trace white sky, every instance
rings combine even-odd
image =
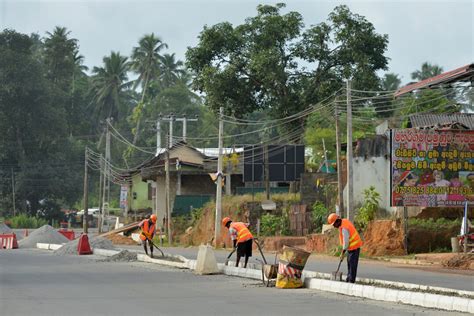
[[[178,58],[183,60],[187,47],[196,45],[198,36],[204,25],[211,25],[228,20],[235,25],[243,23],[245,18],[256,15],[256,6],[260,3],[274,4],[279,1],[223,0],[173,0],[135,1],[129,0],[77,1],[65,0],[50,1],[44,0],[0,0],[0,29],[11,28],[24,33],[36,32],[44,37],[46,31],[52,31],[55,26],[66,26],[71,32],[71,36],[79,40],[81,54],[85,56],[85,64],[90,67],[100,65],[104,56],[110,54],[111,49],[128,56],[142,35],[153,32],[161,37],[169,46],[168,53],[175,52]],[[389,43],[386,55],[391,58],[389,71],[401,74],[403,84],[410,81],[410,73],[419,68],[426,61],[437,64],[447,71],[474,62],[474,6],[472,0],[454,0],[438,1],[434,0],[364,1],[350,1],[288,0],[284,12],[295,11],[301,13],[307,26],[320,23],[325,20],[334,7],[340,4],[347,4],[353,12],[364,16],[373,23],[378,33],[389,34]]]

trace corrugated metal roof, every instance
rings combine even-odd
[[[397,97],[415,90],[419,89],[426,88],[441,84],[445,84],[466,79],[474,75],[474,64],[469,64],[464,66],[441,74],[421,81],[416,83],[411,84],[401,88],[395,92],[394,96]]]
[[[436,126],[437,125],[442,126],[449,125],[455,123],[459,123],[466,126],[470,129],[474,129],[474,114],[466,113],[459,113],[455,114],[429,114],[411,115],[410,117],[411,127],[417,128],[426,127]]]

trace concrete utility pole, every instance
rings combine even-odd
[[[161,147],[161,122],[162,118],[160,113],[156,122],[156,134],[157,132],[156,139],[156,155],[157,157],[160,153]]]
[[[99,185],[99,224],[98,222],[99,229],[101,232],[102,219],[101,214],[103,213],[104,195],[104,191],[103,193],[104,187],[104,179],[105,181],[104,172],[105,174],[103,158],[102,153],[99,158],[99,174],[100,172]]]
[[[326,173],[329,173],[329,169],[327,155],[325,144],[325,142],[324,138],[322,138],[323,148],[324,153],[325,165],[326,169]]]
[[[221,221],[222,213],[222,179],[223,157],[223,107],[220,107],[219,118],[219,130],[218,134],[219,142],[218,140],[219,151],[217,171],[217,177],[216,202],[215,225],[215,234],[214,238],[216,247],[218,246],[220,240],[219,236],[220,236]]]
[[[339,216],[343,217],[344,213],[343,192],[342,174],[341,149],[341,145],[339,125],[339,117],[337,107],[336,105],[335,115],[336,135],[336,150],[337,168],[338,190],[338,206]]]
[[[86,146],[85,151],[84,170],[84,174],[83,195],[84,205],[83,222],[83,231],[86,235],[88,232],[88,151],[87,153],[88,148]]]
[[[101,215],[101,222],[99,226],[99,231],[101,234],[103,227],[105,220],[105,213],[108,212],[108,207],[110,200],[110,143],[111,139],[110,130],[110,126],[113,118],[106,118],[106,146],[105,150],[104,173],[104,178],[103,197],[102,202],[103,200],[103,205]]]
[[[169,147],[166,151],[166,156],[165,171],[166,175],[165,184],[166,206],[167,222],[168,240],[168,244],[171,245],[172,243],[171,219],[170,195],[170,172],[169,151],[170,146],[167,143],[168,147]],[[168,139],[171,140],[171,138]]]
[[[12,196],[13,212],[13,216],[16,216],[16,211],[15,194],[15,179],[14,175],[13,168],[11,168],[12,182]]]
[[[269,170],[269,160],[268,145],[266,145],[263,147],[264,153],[264,157],[265,171],[264,176],[265,174],[265,186],[266,196],[266,200],[270,200],[270,189]]]
[[[173,123],[175,119],[173,113],[172,115],[171,113],[169,123],[170,121],[169,128],[169,137],[168,148],[171,148],[173,145]]]
[[[353,211],[353,159],[352,136],[352,117],[351,94],[351,81],[347,79],[347,156],[347,213],[347,217],[351,222],[354,216]]]
[[[185,143],[187,140],[187,122],[196,121],[198,121],[198,118],[187,118],[185,115],[181,118],[177,118],[174,120],[183,122],[183,128],[182,139]]]

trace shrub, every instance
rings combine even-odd
[[[261,218],[261,226],[260,232],[262,236],[289,235],[289,221],[288,216],[283,215],[281,216],[270,214],[264,214]]]
[[[439,218],[435,220],[431,218],[427,219],[409,218],[408,223],[409,228],[416,228],[416,227],[432,231],[444,230],[452,228],[453,226],[457,226],[460,227],[461,225],[461,221],[459,220],[451,220],[444,218]]]
[[[9,219],[9,220],[11,224],[11,228],[38,228],[47,224],[47,220],[40,218],[36,217],[28,216],[24,214],[20,214]]]
[[[380,194],[375,191],[375,186],[370,186],[369,188],[364,190],[364,202],[358,213],[356,217],[355,222],[358,227],[363,230],[367,227],[367,224],[375,218],[375,215],[379,207],[380,198]]]
[[[320,232],[322,229],[324,223],[325,225],[327,218],[328,214],[328,210],[322,202],[318,201],[317,201],[313,204],[312,209],[312,219],[315,233],[316,232]]]

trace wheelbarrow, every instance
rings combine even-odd
[[[275,259],[274,264],[268,264],[258,241],[256,239],[255,242],[256,243],[262,257],[263,263],[260,259],[256,259],[261,262],[262,266],[261,268],[262,270],[262,280],[263,284],[267,287],[269,287],[271,281],[277,279],[278,269],[277,259],[278,253],[275,254]]]

